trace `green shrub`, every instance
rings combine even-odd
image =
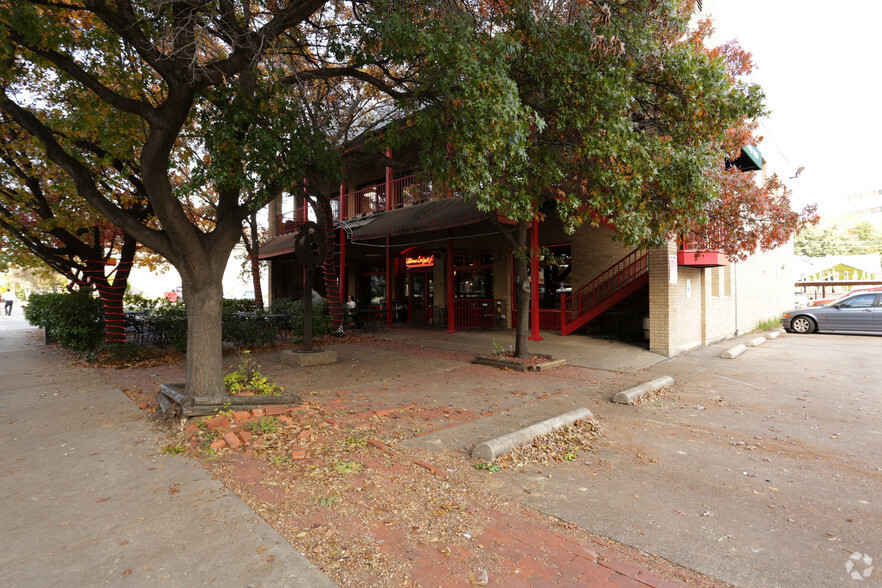
[[[274,314],[282,314],[287,315],[286,325],[289,331],[295,336],[304,336],[303,304],[301,300],[293,300],[286,298],[281,298],[273,301],[270,307],[270,312]],[[318,337],[325,335],[330,331],[331,322],[328,303],[324,300],[313,303],[313,311],[312,316],[313,336]]]
[[[86,293],[49,293],[47,294],[32,294],[25,309],[25,318],[33,325],[45,328],[63,347],[82,352],[96,350],[103,342],[105,337],[104,328],[103,306],[101,300]]]
[[[162,299],[150,299],[138,294],[125,294],[123,298],[123,304],[124,308],[131,310],[143,311],[144,310],[151,310],[157,307],[160,303]]]
[[[188,326],[187,321],[186,310],[184,306],[163,300],[158,307],[151,312],[149,319],[155,329],[161,332],[167,341],[173,345],[175,349],[182,352],[186,351]]]
[[[224,300],[223,315],[223,340],[232,343],[235,347],[256,346],[273,343],[278,335],[278,329],[276,324],[266,318],[266,311],[254,311],[252,300]],[[244,307],[240,302],[251,302],[251,310],[238,310]],[[239,313],[248,313],[243,316]]]
[[[239,394],[248,393],[256,395],[275,395],[279,394],[283,391],[281,387],[274,383],[268,381],[267,377],[262,375],[259,371],[261,366],[255,361],[248,350],[242,352],[242,361],[237,370],[225,376],[224,381],[227,392],[234,395]]]

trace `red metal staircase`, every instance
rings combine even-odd
[[[648,284],[649,279],[648,264],[648,254],[639,250],[634,250],[571,295],[562,294],[561,315],[561,335],[565,336],[580,328],[619,302]]]

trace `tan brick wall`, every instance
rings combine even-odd
[[[670,243],[667,248],[650,251],[650,349],[663,355],[672,356],[701,345],[706,345],[751,331],[761,322],[779,316],[781,312],[793,306],[794,261],[792,243],[771,252],[757,254],[745,261],[716,268],[691,268],[677,265],[677,279],[675,284],[670,283],[671,270],[670,255],[676,255],[676,244]]]
[[[591,227],[580,227],[572,236],[572,244],[571,248],[572,262],[571,276],[574,291],[584,285],[628,254],[633,248],[613,239],[614,231],[602,226],[597,228]]]

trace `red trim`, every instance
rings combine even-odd
[[[456,334],[455,307],[454,263],[453,261],[454,253],[454,245],[453,230],[448,228],[447,251],[447,305],[448,325],[446,333],[451,334]]]
[[[530,285],[531,301],[531,334],[528,338],[529,341],[540,341],[544,339],[540,334],[539,290],[539,261],[538,257],[539,251],[538,219],[534,218],[532,224],[530,237],[531,241],[531,281]]]
[[[688,250],[680,249],[677,254],[677,263],[681,266],[696,267],[700,268],[726,266],[730,264],[729,257],[718,251],[696,250]]]
[[[648,254],[634,250],[571,295],[561,294],[561,335],[568,335],[643,286],[648,284]]]

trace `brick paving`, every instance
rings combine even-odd
[[[260,450],[263,440],[257,431],[246,426],[266,416],[276,417],[291,432],[287,448],[288,466],[296,478],[329,466],[329,458],[313,448],[321,446],[338,446],[355,433],[369,433],[366,443],[346,458],[363,465],[364,470],[346,480],[351,483],[340,496],[354,502],[367,500],[365,491],[374,475],[385,484],[422,475],[425,485],[462,483],[456,469],[437,464],[432,456],[395,448],[395,440],[467,423],[516,406],[523,406],[552,394],[561,394],[592,380],[591,370],[567,367],[544,374],[516,374],[468,364],[474,354],[426,348],[404,343],[371,341],[371,351],[382,350],[386,358],[414,358],[444,362],[446,370],[341,387],[325,382],[326,391],[311,396],[306,404],[295,406],[272,406],[204,419],[201,427],[188,426],[189,446],[194,452],[203,450],[201,443],[208,430],[211,450],[231,450],[235,457],[221,457],[229,478],[249,504],[260,504],[265,509],[283,508],[291,499],[291,491],[279,487],[266,463],[249,452]],[[501,508],[494,502],[470,504],[465,513],[479,523],[473,536],[440,547],[415,537],[419,534],[391,515],[363,521],[315,508],[307,515],[311,524],[302,528],[340,527],[335,531],[343,543],[360,535],[368,536],[372,549],[382,556],[405,564],[410,572],[400,585],[435,586],[483,586],[481,572],[487,573],[487,586],[671,587],[717,585],[692,572],[618,546],[562,524],[550,524],[547,517],[520,505]],[[383,585],[387,581],[366,572],[342,585]],[[295,540],[291,541],[311,559],[314,554]],[[313,559],[326,572],[332,567]]]

